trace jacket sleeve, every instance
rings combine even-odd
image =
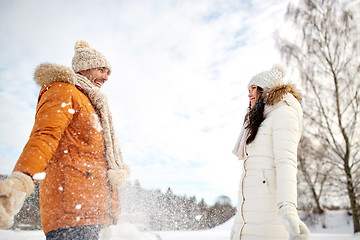
[[[75,112],[73,104],[72,92],[73,90],[70,84],[62,83],[55,83],[41,89],[35,117],[35,122],[30,137],[21,154],[15,166],[14,171],[20,171],[28,174],[32,176],[37,173],[44,171],[52,156],[56,150],[62,134],[71,121]]]
[[[300,121],[294,111],[288,106],[278,108],[275,112],[276,116],[273,123],[273,148],[275,159],[277,190],[277,203],[285,202],[293,202],[297,207],[297,152],[298,144],[300,139],[301,131]]]

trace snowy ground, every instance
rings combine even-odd
[[[111,240],[187,240],[224,240],[228,239],[233,219],[213,229],[201,231],[164,231],[152,233],[140,232],[132,225],[128,224],[123,224],[112,228],[112,235]],[[360,234],[352,235],[352,227],[350,217],[346,215],[346,211],[336,211],[332,212],[328,212],[325,218],[323,219],[327,226],[324,230],[320,225],[316,225],[310,228],[311,232],[311,240],[360,240]],[[14,240],[12,239],[21,240],[45,240],[45,237],[42,231],[22,231],[0,230],[0,240]]]

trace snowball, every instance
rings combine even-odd
[[[81,209],[82,205],[80,204],[79,204],[74,207],[78,210]]]
[[[67,152],[68,154],[68,150],[64,150],[65,155]]]
[[[46,175],[46,173],[44,172],[39,172],[41,173],[37,173],[33,175],[33,179],[36,180],[41,180],[45,179]]]
[[[70,114],[74,114],[75,112],[75,110],[73,109],[68,109],[68,111]]]
[[[67,104],[63,102],[61,105],[61,107],[66,107]]]
[[[61,191],[63,191],[63,187],[61,185],[58,189]]]

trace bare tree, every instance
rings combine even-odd
[[[278,39],[278,46],[282,54],[290,65],[298,69],[304,91],[303,107],[304,106],[304,118],[312,125],[305,125],[304,129],[312,138],[313,144],[323,146],[320,153],[321,161],[325,161],[341,172],[340,176],[332,176],[331,181],[336,181],[340,188],[346,186],[353,217],[354,232],[360,232],[359,188],[360,152],[359,140],[360,136],[359,120],[360,108],[360,64],[359,27],[354,19],[356,13],[350,10],[359,8],[359,6],[351,8],[347,5],[351,4],[355,6],[356,2],[352,1],[346,3],[334,0],[302,0],[297,7],[290,3],[286,15],[287,20],[291,20],[298,36],[291,40],[280,37]]]
[[[309,203],[313,213],[322,214],[324,213],[323,207],[320,201],[328,175],[326,174],[330,167],[325,165],[318,161],[313,161],[313,159],[319,159],[317,156],[317,151],[311,143],[307,137],[303,137],[300,142],[298,156],[298,163],[300,171],[306,184],[307,189],[310,191],[312,201],[315,206],[311,203]]]

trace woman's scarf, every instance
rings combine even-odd
[[[120,146],[117,139],[113,125],[112,116],[109,107],[106,95],[102,93],[98,87],[95,87],[91,81],[85,77],[79,74],[76,74],[77,77],[76,84],[78,86],[83,90],[89,99],[93,106],[100,120],[100,123],[103,131],[104,141],[104,149],[107,162],[108,166],[108,177],[110,182],[113,187],[118,187],[124,183],[126,179],[129,175],[129,167],[125,164],[124,164]]]
[[[248,137],[249,133],[249,128],[245,127],[248,126],[249,122],[248,118],[247,118],[242,126],[242,128],[239,136],[232,152],[234,154],[241,160],[245,159],[246,157],[246,148],[245,150],[246,145],[246,141]],[[273,105],[265,105],[263,115],[265,120],[266,118],[269,114],[271,112],[275,109],[287,103],[284,102],[282,101],[279,102]]]

